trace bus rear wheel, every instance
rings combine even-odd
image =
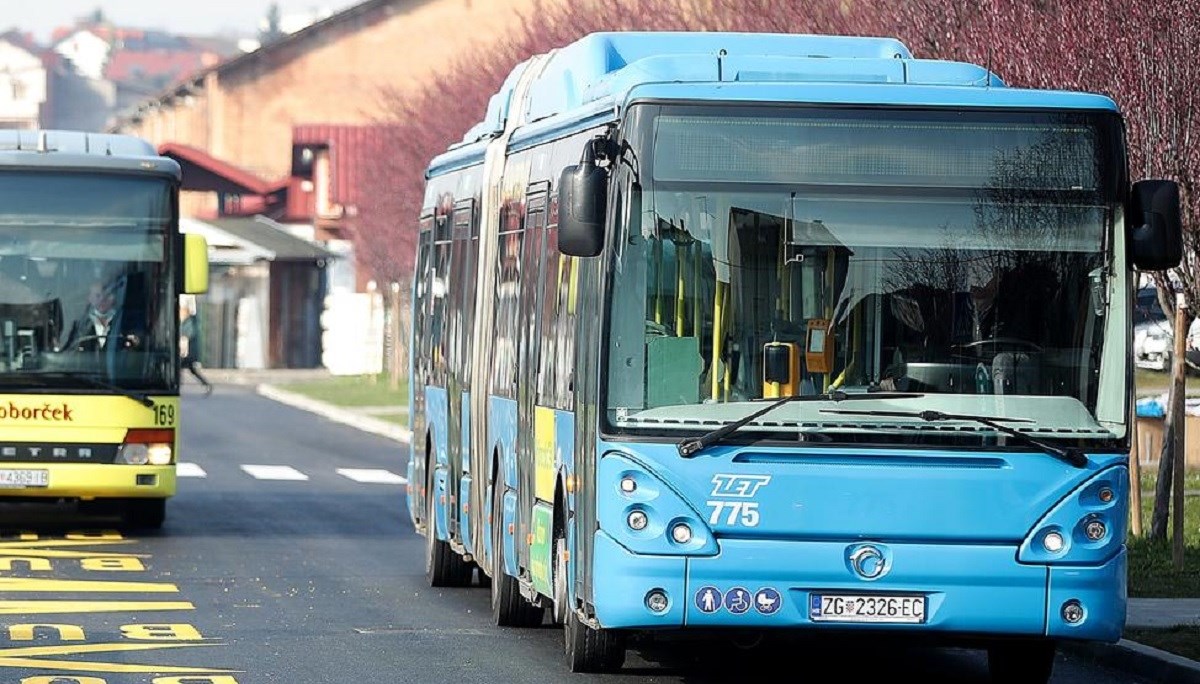
[[[988,663],[992,681],[998,684],[1045,684],[1051,677],[1057,647],[1052,640],[1040,640],[1021,640],[1003,641],[992,644],[987,649]]]
[[[136,529],[160,529],[165,522],[166,506],[166,500],[161,498],[148,498],[144,499],[129,499],[124,506],[125,511],[124,516],[127,525]]]
[[[472,564],[453,551],[448,542],[439,540],[436,533],[436,514],[435,505],[436,487],[432,468],[427,468],[426,513],[426,575],[428,583],[431,587],[458,587],[467,586],[472,582],[474,569]]]
[[[624,634],[611,630],[592,628],[581,621],[576,610],[568,609],[564,618],[565,658],[570,671],[578,673],[608,673],[615,672],[623,666],[626,655],[626,648]]]
[[[493,486],[491,496],[492,500],[491,531],[492,551],[491,555],[492,565],[490,594],[494,623],[499,626],[516,627],[535,627],[541,625],[544,618],[545,609],[533,605],[522,596],[518,580],[504,571],[503,538],[503,511],[502,496]]]

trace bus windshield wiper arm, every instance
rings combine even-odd
[[[684,458],[690,458],[703,449],[716,443],[758,418],[788,403],[796,401],[829,401],[836,402],[856,400],[877,399],[913,398],[925,396],[921,393],[891,392],[872,392],[848,394],[840,390],[834,390],[823,394],[809,395],[793,395],[781,398],[762,409],[733,422],[711,431],[696,438],[683,440],[677,446],[679,455]]]
[[[1027,419],[994,417],[958,414],[950,414],[932,410],[916,412],[878,410],[874,411],[865,410],[861,411],[851,410],[828,409],[821,412],[848,415],[919,418],[929,422],[949,420],[971,421],[985,425],[1014,438],[1028,445],[1036,447],[1053,456],[1077,468],[1083,468],[1088,462],[1087,456],[1080,449],[1073,447],[1060,447],[1043,441],[998,422],[1034,422]]]
[[[109,390],[131,399],[151,409],[155,406],[155,402],[145,394],[116,385],[100,379],[94,373],[61,371],[49,372],[43,371],[29,374],[32,375],[58,377],[81,380],[95,387]]]

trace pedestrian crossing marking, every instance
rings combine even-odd
[[[265,480],[289,480],[300,481],[309,480],[308,476],[292,467],[284,465],[244,465],[240,468],[256,479]]]
[[[407,479],[384,469],[366,469],[338,468],[336,472],[341,475],[356,482],[363,483],[402,484],[407,484]]]
[[[378,468],[335,468],[336,474],[361,484],[390,484],[407,485],[408,481],[405,477],[389,470]],[[282,465],[269,465],[243,464],[238,467],[244,472],[259,480],[306,481],[310,479],[308,475],[290,466]],[[197,463],[181,462],[177,464],[177,476],[183,478],[207,478],[210,474]]]
[[[179,462],[176,467],[176,473],[178,477],[198,477],[202,478],[207,476],[206,472],[202,467],[197,464],[189,462]]]

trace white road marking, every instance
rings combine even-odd
[[[356,482],[363,483],[398,484],[407,484],[407,479],[401,476],[386,470],[380,469],[363,469],[339,468],[335,471],[341,475]]]
[[[179,462],[176,467],[176,473],[178,477],[192,477],[203,478],[207,476],[206,471],[197,464],[189,462]]]
[[[309,480],[308,476],[292,467],[283,465],[248,465],[242,464],[241,469],[257,479],[264,480]]]

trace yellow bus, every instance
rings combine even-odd
[[[207,244],[202,236],[181,233],[179,226],[180,167],[140,137],[74,131],[28,131],[0,130],[0,502],[34,502],[76,505],[81,513],[119,513],[130,527],[157,529],[164,523],[167,499],[175,494],[180,412],[179,294],[206,292],[208,281]]]

